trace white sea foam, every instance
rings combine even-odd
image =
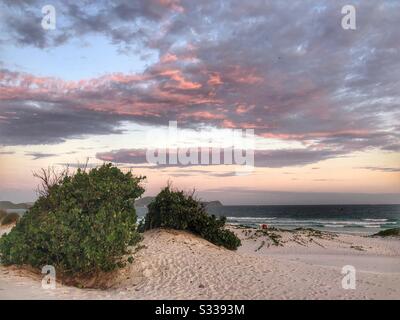
[[[227,217],[228,220],[249,220],[253,221],[252,220],[256,221],[261,220],[259,221],[269,220],[273,220],[277,218],[275,217]]]
[[[345,226],[346,225],[333,224],[335,225],[330,224],[326,224],[325,226],[324,224],[324,227],[331,228],[344,228]]]
[[[389,221],[386,219],[378,219],[372,218],[356,220],[342,220],[318,219],[314,220],[282,218],[272,217],[227,217],[228,221],[236,224],[241,223],[245,223],[255,225],[263,223],[269,224],[274,226],[291,227],[299,226],[300,227],[306,226],[315,227],[342,228],[380,228],[385,225],[397,225],[397,222]]]

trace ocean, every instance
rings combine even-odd
[[[2,209],[4,210],[8,213],[12,213],[13,212],[18,213],[21,217],[27,210],[25,209]]]
[[[400,227],[400,205],[266,205],[254,206],[243,205],[239,206],[222,206],[208,207],[206,212],[220,216],[226,216],[228,223],[233,224],[257,227],[261,224],[287,229],[292,229],[301,227],[329,231],[344,233],[367,234],[372,234],[386,229]],[[141,207],[137,207],[138,220],[141,221],[147,212],[147,208]],[[9,212],[17,212],[21,215],[26,211],[23,209],[8,209]]]
[[[378,232],[385,229],[400,227],[400,205],[278,205],[274,206],[270,205],[263,205],[261,206],[229,206],[211,207],[207,208],[208,213],[227,217],[227,222],[231,224],[250,226],[257,227],[261,224],[266,224],[270,226],[288,229],[292,229],[300,227],[307,228],[312,228],[324,231],[332,231],[344,233],[371,234]]]

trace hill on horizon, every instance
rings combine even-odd
[[[14,203],[10,201],[0,201],[0,209],[29,209],[33,204],[32,202],[22,203]]]

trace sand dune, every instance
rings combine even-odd
[[[319,238],[313,236],[311,242],[308,234],[280,232],[283,247],[274,245],[269,236],[263,234],[251,235],[254,230],[240,230],[235,230],[242,239],[244,245],[236,252],[218,247],[196,236],[186,232],[169,230],[153,230],[145,233],[145,237],[134,256],[134,263],[114,273],[108,281],[109,288],[105,290],[93,289],[80,289],[60,285],[54,290],[41,290],[40,275],[13,267],[0,267],[0,299],[47,299],[183,299],[383,299],[400,299],[400,270],[399,263],[400,241],[327,234]],[[341,284],[342,276],[341,271],[342,263],[352,262],[357,261],[357,290],[343,290]],[[369,271],[363,264],[371,265],[374,260],[378,267]],[[385,261],[386,268],[380,267],[379,261]],[[393,264],[389,269],[386,264]]]

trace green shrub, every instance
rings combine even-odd
[[[145,221],[142,226],[142,230],[147,230],[162,227],[180,230],[187,230],[199,235],[205,239],[217,245],[223,246],[234,251],[241,244],[240,241],[233,232],[223,229],[226,221],[225,217],[217,219],[214,215],[210,216],[205,210],[204,206],[191,195],[187,195],[182,191],[177,191],[171,190],[170,186],[166,186],[148,206],[148,212],[145,218]]]
[[[15,223],[20,220],[20,215],[18,213],[12,212],[7,214],[1,219],[1,225],[7,225]]]
[[[93,275],[101,271],[110,271],[123,265],[123,256],[127,251],[128,245],[133,244],[139,240],[140,236],[136,229],[136,214],[134,206],[134,202],[145,190],[139,185],[144,177],[135,177],[130,173],[125,174],[110,164],[106,164],[88,171],[79,169],[72,175],[65,174],[61,179],[55,179],[53,184],[44,183],[48,187],[8,235],[4,235],[0,240],[0,257],[3,264],[25,264],[40,268],[45,265],[52,265],[63,274]]]

